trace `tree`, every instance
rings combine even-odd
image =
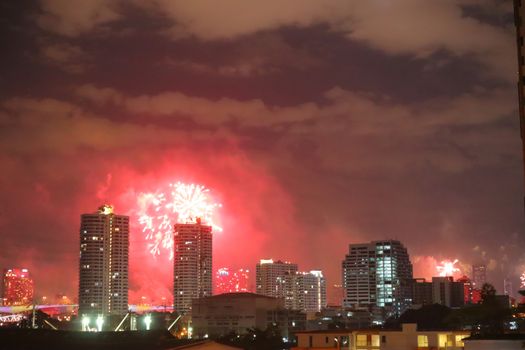
[[[482,303],[485,304],[491,304],[496,302],[496,290],[493,285],[492,285],[488,283],[484,283],[481,290],[481,295]]]
[[[488,335],[500,334],[504,332],[507,326],[507,322],[512,318],[512,314],[511,309],[497,302],[495,287],[487,283],[482,286],[481,292],[482,302],[479,304],[466,306],[459,310],[454,311],[448,318],[449,323],[457,327],[465,327],[470,326],[477,333]]]

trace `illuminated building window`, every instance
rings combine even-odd
[[[447,341],[446,346],[449,347],[454,346],[454,335],[450,334],[448,335],[447,336]]]
[[[428,336],[426,335],[418,335],[417,337],[418,347],[428,347]]]
[[[358,334],[356,337],[356,346],[367,346],[367,335],[365,334]]]
[[[456,335],[455,337],[456,347],[464,347],[464,344],[463,339],[467,338],[469,336],[465,335]]]
[[[438,337],[438,345],[440,348],[444,348],[447,344],[447,335],[445,334],[439,334]]]
[[[371,345],[374,347],[380,347],[380,336],[375,334],[371,336]]]

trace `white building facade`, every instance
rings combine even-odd
[[[193,299],[212,296],[212,226],[204,225],[198,219],[196,223],[176,224],[174,235],[174,282],[173,286],[174,294],[174,309],[181,314],[188,313],[191,309]]]
[[[271,259],[262,259],[256,266],[256,293],[262,295],[271,297],[284,298],[286,293],[285,286],[285,276],[288,274],[295,274],[298,270],[298,265],[293,263],[280,261],[275,261]]]
[[[326,282],[324,277],[322,271],[315,270],[308,272],[299,272],[286,274],[284,278],[286,294],[285,295],[285,308],[303,311],[307,313],[314,313],[319,312],[326,307],[327,302],[326,297]]]
[[[129,216],[113,214],[113,207],[105,205],[100,207],[96,213],[81,215],[80,236],[79,294],[79,315],[94,316],[123,315],[128,312],[128,276],[129,254]]]

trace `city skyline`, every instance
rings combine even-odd
[[[201,221],[200,217],[195,217],[183,224],[174,224],[171,232],[175,236],[173,248],[174,252],[179,251],[179,260],[176,253],[168,259],[173,260],[174,272],[172,276],[175,290],[184,290],[185,293],[202,297],[221,294],[220,288],[225,288],[222,284],[232,282],[229,280],[220,280],[220,270],[227,271],[230,269],[225,267],[217,269],[217,274],[213,275],[212,254],[212,246],[213,236],[211,233],[212,227]],[[327,299],[333,295],[328,296],[326,282],[321,271],[317,271],[313,270],[308,273],[299,271],[297,264],[286,261],[270,259],[260,259],[255,266],[256,275],[254,292],[263,295],[285,299],[285,303],[289,308],[292,305],[302,305],[305,301],[297,300],[293,300],[297,292],[293,292],[288,284],[293,276],[310,275],[316,279],[321,277],[323,281],[322,293],[323,295],[322,303],[320,296],[317,302],[320,310],[322,305],[327,306]],[[410,277],[408,274],[405,279],[424,280],[429,277],[432,281],[436,278],[451,278],[456,277],[450,281],[462,280],[467,276],[472,282],[472,288],[476,289],[477,294],[484,283],[494,284],[486,279],[487,266],[483,264],[476,264],[469,266],[463,264],[461,269],[456,267],[457,259],[454,261],[445,260],[440,263],[436,260],[434,268],[427,276],[416,275],[412,275],[412,262],[408,255],[402,259],[408,259],[410,266]],[[106,232],[101,230],[103,226],[96,226],[99,216],[103,218],[102,222],[106,221],[107,217],[114,217],[114,206],[105,204],[98,208],[97,212],[93,214],[81,214],[81,233],[87,234],[86,228],[90,230],[89,234],[95,233],[103,236],[110,234],[112,230]],[[133,300],[130,304],[161,305],[165,305],[168,298],[174,302],[172,304],[176,310],[178,306],[183,313],[187,312],[192,298],[188,299],[185,297],[177,300],[177,293],[168,294],[158,298],[151,298],[151,296],[142,296]],[[369,250],[374,252],[374,258],[377,243],[381,251],[383,247],[381,244],[388,244],[389,251],[392,244],[396,246],[395,251],[400,250],[407,255],[407,250],[400,242],[391,240],[384,240],[367,243],[350,243],[349,248],[352,253],[355,249],[366,248],[366,256],[369,257]],[[238,283],[243,280],[241,284],[247,287],[241,288],[225,290],[222,293],[250,292],[248,287],[249,281],[249,270],[241,269],[234,271],[231,277]],[[388,297],[387,291],[382,291],[377,287],[377,297],[375,296],[371,299],[367,297],[368,302],[364,304],[346,301],[343,287],[343,294],[334,299],[343,306],[347,307],[367,304],[376,305],[376,299],[383,294],[383,298]],[[209,261],[203,265],[204,270],[202,270],[195,257],[191,258],[193,265],[182,265],[178,267],[177,261],[184,259],[188,260],[189,257],[194,255],[199,256],[201,255],[200,249],[205,249]],[[127,237],[129,234],[129,217],[120,215],[118,218],[117,232],[122,229]],[[343,262],[342,275],[342,280],[337,280],[335,284],[341,283],[345,286],[345,279],[347,275],[345,261],[348,261],[349,257],[348,254]],[[207,243],[201,243],[200,230],[195,231],[194,227],[201,227],[205,228],[204,234],[208,235]],[[125,286],[127,293],[128,279],[127,273],[128,269],[127,259],[128,255],[127,249],[125,253],[126,262],[126,266],[120,269],[126,276]],[[203,247],[191,252],[186,252],[189,239],[197,247]],[[39,296],[44,305],[47,297],[40,293],[35,292],[34,299],[38,304]],[[509,291],[505,289],[505,283],[509,283],[504,278],[504,285],[501,292],[515,298],[514,291]],[[80,245],[81,251],[86,251],[86,239],[81,236]],[[395,277],[397,273],[392,270],[385,271],[385,277],[380,278]],[[79,269],[81,274],[86,266],[81,254]],[[375,278],[375,271],[373,275],[373,287],[369,293],[376,293]],[[104,289],[106,293],[112,293],[109,286],[102,287],[103,281],[98,289]],[[27,269],[21,269],[15,268],[4,271],[25,271],[24,274],[27,274]],[[182,277],[185,281],[178,288],[178,277]],[[81,281],[78,290],[78,295],[82,295],[82,283]],[[262,277],[258,276],[263,273],[266,281],[261,285]],[[109,310],[103,311],[100,308],[101,314],[105,313],[110,314]],[[100,280],[105,280],[101,269]],[[125,227],[121,227],[123,218],[125,218]],[[92,283],[93,276],[90,276],[88,281]],[[123,313],[124,307],[121,307],[119,314]],[[108,247],[104,246],[101,251],[106,251]],[[195,287],[188,288],[188,284],[195,285]],[[25,305],[31,304],[31,301],[25,301]],[[407,306],[401,306],[398,310],[402,310]],[[121,295],[124,290],[119,289],[118,291]],[[80,281],[83,280],[80,274],[79,276]],[[355,285],[354,288],[359,288],[359,285]],[[94,250],[99,250],[97,245]],[[266,286],[264,283],[271,283]],[[83,222],[87,218],[88,222]],[[200,287],[204,283],[205,287]],[[5,288],[0,288],[1,292]],[[125,305],[129,305],[126,301]]]
[[[75,7],[59,1],[41,0],[34,2],[7,2],[0,4],[3,68],[0,77],[0,190],[3,196],[0,205],[0,268],[24,267],[31,271],[37,295],[76,295],[78,268],[78,216],[106,202],[130,218],[130,303],[171,297],[173,265],[166,253],[154,257],[139,220],[141,195],[168,191],[170,183],[204,184],[219,208],[214,243],[214,266],[254,269],[259,258],[292,260],[306,271],[322,270],[328,286],[340,283],[340,263],[350,244],[388,239],[400,240],[409,250],[416,277],[431,278],[437,264],[458,259],[457,267],[465,273],[474,265],[486,265],[486,279],[502,292],[505,285],[518,289],[520,275],[525,271],[523,199],[523,162],[518,113],[516,36],[511,3],[490,0],[421,3],[401,0],[387,7],[380,2],[308,1],[299,10],[290,2],[255,3],[246,8],[234,2],[208,12],[209,3],[165,2],[86,1]]]

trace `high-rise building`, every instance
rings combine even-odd
[[[285,307],[289,309],[298,310],[310,313],[320,312],[327,305],[326,296],[326,281],[321,271],[312,271],[308,272],[303,272],[287,273],[284,277],[285,299]]]
[[[327,288],[327,304],[330,306],[337,306],[341,307],[342,305],[344,295],[343,291],[343,287],[342,284],[338,283],[336,284],[332,284],[328,287]]]
[[[256,266],[256,293],[262,295],[273,297],[283,298],[285,297],[284,278],[286,274],[295,273],[298,271],[298,265],[293,263],[280,261],[274,261],[271,259],[262,259]]]
[[[112,206],[102,205],[95,214],[81,214],[80,237],[79,295],[79,315],[103,315],[122,315],[128,313],[128,273],[129,251],[129,216],[114,214]]]
[[[218,269],[216,273],[214,294],[218,294],[238,292],[250,292],[249,283],[249,277],[250,271],[247,269],[242,269],[234,270],[224,267]]]
[[[429,305],[433,303],[433,293],[432,282],[428,282],[423,278],[418,278],[413,280],[412,289],[412,303],[415,305]]]
[[[474,289],[481,289],[484,283],[485,285],[486,281],[486,265],[480,264],[476,265],[472,265],[472,285]]]
[[[383,308],[387,311],[387,315],[400,315],[411,303],[413,271],[407,250],[398,240],[383,240],[362,244],[350,244],[349,251],[342,263],[344,296],[343,305],[347,307],[372,306]]]
[[[0,300],[4,306],[28,305],[32,303],[34,294],[33,280],[30,277],[28,269],[5,269],[3,274],[2,293],[2,299]]]
[[[207,297],[212,295],[212,227],[201,223],[201,219],[197,219],[195,223],[175,224],[174,241],[174,309],[181,314],[186,313],[191,310],[192,300],[198,298]]]

